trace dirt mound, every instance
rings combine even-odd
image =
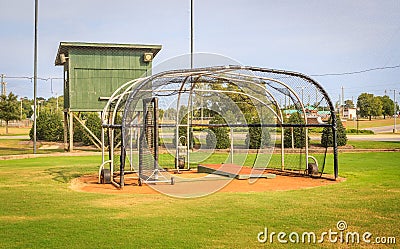
[[[315,178],[299,176],[276,175],[276,178],[270,179],[261,178],[253,182],[246,180],[240,180],[234,179],[229,182],[222,188],[217,191],[220,192],[239,192],[243,193],[248,192],[283,191],[310,188],[332,184],[338,183],[344,181],[344,178],[340,178],[335,181],[322,178]],[[146,185],[140,186],[137,185],[137,180],[126,178],[126,184],[123,189],[119,189],[111,184],[98,184],[98,179],[97,175],[87,175],[72,180],[71,183],[70,188],[77,191],[97,193],[118,194],[136,193],[137,194],[159,194],[159,192],[150,186]],[[196,182],[196,173],[192,175],[188,174],[184,177],[194,180],[192,181],[180,182],[172,186],[165,183],[166,188],[185,189],[192,187]],[[221,177],[220,181],[228,181],[227,177]],[[218,178],[216,181],[209,181],[210,186],[214,182],[218,182]]]

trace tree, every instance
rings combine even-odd
[[[347,144],[347,137],[345,128],[344,128],[339,116],[337,116],[336,124],[337,126],[337,145],[339,146],[343,146]],[[324,127],[321,137],[321,145],[326,148],[327,147],[333,147],[333,137],[332,128],[330,127]],[[328,123],[332,123],[331,119],[329,119]]]
[[[352,100],[345,100],[344,105],[346,108],[354,108],[354,104]]]
[[[379,96],[374,96],[373,101],[372,110],[372,114],[374,117],[378,117],[382,115],[383,113],[383,104]]]
[[[63,96],[59,96],[61,97],[50,97],[46,102],[45,100],[42,104],[44,109],[45,109],[51,112],[52,113],[58,112],[62,112],[63,108]]]
[[[359,109],[359,115],[362,117],[369,117],[369,120],[371,120],[371,118],[374,114],[374,95],[372,94],[367,93],[363,93],[358,97],[357,102],[357,106]]]
[[[382,113],[384,117],[385,120],[386,118],[386,116],[392,116],[394,113],[394,104],[393,100],[391,100],[389,96],[385,95],[386,96],[379,96],[380,99],[382,103]]]
[[[295,148],[301,148],[305,147],[306,143],[305,132],[305,128],[297,127],[293,127],[295,128],[285,128],[284,133],[284,146],[288,148],[293,146],[292,145],[292,134],[293,132],[293,137],[294,139],[293,144]],[[303,118],[301,117],[300,113],[296,112],[291,115],[287,123],[294,124],[303,124],[305,123]]]
[[[259,116],[256,106],[256,104],[250,97],[245,94],[245,90],[237,84],[218,82],[221,84],[210,84],[209,89],[215,90],[228,91],[225,93],[214,96],[214,100],[210,103],[209,109],[213,111],[214,114],[219,113],[223,113],[225,119],[229,122],[243,122],[250,123],[254,116]],[[236,114],[235,115],[234,120],[229,120],[230,117],[226,116],[229,110]]]
[[[36,121],[37,123],[37,140],[52,141],[62,141],[63,139],[63,129],[62,118],[60,114],[53,114],[47,111],[42,111],[39,116],[38,116]],[[33,125],[30,131],[30,135],[31,141],[33,138],[34,128]]]
[[[159,116],[159,120],[163,120],[164,116],[165,110],[161,109],[158,110]]]
[[[162,119],[165,120],[175,120],[176,118],[176,109],[172,108],[169,108],[164,111],[163,111],[162,115]],[[160,111],[160,115],[161,117],[161,113]]]
[[[33,107],[32,109],[33,104],[33,100],[31,100],[25,97],[21,100],[22,102],[22,118],[31,118],[33,115]]]
[[[246,136],[245,142],[249,149],[258,149],[266,146],[270,144],[271,140],[271,137],[268,128],[264,127],[249,127],[249,131]],[[261,122],[258,118],[254,118],[252,121],[253,124],[257,124]]]
[[[230,147],[231,145],[231,141],[229,137],[229,128],[225,127],[211,127],[208,131],[207,129],[206,143],[208,148],[222,149],[226,149]],[[213,118],[210,120],[210,124],[225,124],[225,120],[224,119],[221,115],[217,114],[215,114]]]
[[[19,104],[17,98],[18,97],[11,92],[10,92],[8,96],[4,95],[0,95],[0,119],[4,120],[6,123],[6,134],[8,134],[8,129],[9,121],[14,120],[20,120],[20,115]]]

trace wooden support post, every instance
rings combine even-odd
[[[74,133],[73,126],[73,112],[69,112],[69,152],[72,152],[73,150],[73,137]]]
[[[67,151],[68,151],[68,115],[67,111],[64,111],[64,150]]]

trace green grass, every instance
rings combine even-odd
[[[356,149],[400,149],[400,142],[394,141],[348,141],[348,143],[347,144],[352,146]]]
[[[362,129],[374,127],[388,126],[393,125],[395,119],[387,117],[386,119],[374,119],[374,118],[370,121],[367,119],[360,119],[359,122],[358,127],[359,125],[359,129]],[[346,123],[346,128],[350,128],[357,129],[357,121],[349,120]]]
[[[0,156],[11,155],[32,154],[33,152],[33,147],[32,142],[29,141],[31,140],[19,139],[0,139]],[[62,149],[40,149],[41,143],[39,141],[37,145],[39,149],[37,151],[38,154],[46,154],[56,152],[61,152],[64,150]]]
[[[31,128],[24,127],[18,128],[20,127],[9,127],[8,130],[8,134],[6,134],[6,130],[5,126],[0,126],[0,136],[16,136],[25,135],[29,135],[29,132]]]
[[[176,199],[161,195],[141,195],[133,193],[116,195],[76,192],[68,188],[70,180],[80,175],[97,172],[100,157],[53,157],[4,161],[0,161],[0,248],[251,248],[272,246],[276,248],[299,247],[313,247],[313,245],[303,244],[280,245],[276,241],[273,245],[257,243],[257,234],[267,227],[271,231],[299,232],[312,231],[316,233],[336,229],[336,223],[340,220],[345,220],[351,231],[368,231],[379,236],[395,236],[399,239],[400,230],[398,223],[400,216],[400,153],[353,153],[340,155],[340,175],[348,178],[345,182],[317,188],[289,191],[250,193],[217,193],[206,197],[194,199]],[[336,248],[341,245],[327,243],[323,245],[314,245],[315,248],[323,247]]]

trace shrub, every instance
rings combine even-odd
[[[228,133],[226,132],[226,128],[220,127],[216,128],[214,128],[207,130],[206,143],[208,148],[222,149],[226,149],[230,147],[231,146],[231,142]]]
[[[363,134],[371,134],[371,135],[375,133],[371,130],[358,130],[357,132],[357,129],[346,129],[346,133],[349,134],[358,134],[356,133]]]
[[[249,127],[248,133],[247,133],[245,141],[246,145],[251,149],[258,149],[266,146],[270,144],[271,140],[271,137],[268,129],[264,127]],[[261,123],[258,121],[254,120],[253,123]]]
[[[83,127],[81,127],[81,124],[75,119],[73,119],[74,131],[73,135],[74,141],[75,142],[82,142],[85,135],[83,131]]]
[[[305,128],[297,127],[293,127],[295,128],[285,128],[284,131],[284,146],[288,148],[292,147],[292,129],[293,131],[294,143],[294,147],[297,148],[301,148],[305,147],[306,143],[305,132]],[[299,113],[293,113],[290,117],[288,121],[288,123],[293,124],[304,124],[304,120]]]
[[[343,146],[347,144],[347,140],[346,131],[340,119],[340,117],[337,117],[337,123],[336,121],[337,127],[337,145],[339,146]],[[324,147],[333,147],[333,139],[332,128],[330,127],[325,127],[323,130],[321,137],[321,145]],[[332,122],[330,118],[328,122]]]
[[[225,127],[211,127],[208,131],[207,129],[206,143],[208,148],[222,149],[226,149],[230,147],[231,145],[231,141],[229,137],[229,128]],[[216,115],[210,120],[210,124],[225,124],[225,120],[220,115]]]
[[[63,125],[61,116],[58,114],[53,114],[46,112],[41,112],[39,116],[38,116],[36,120],[37,126],[36,135],[38,140],[49,141],[63,141]],[[32,125],[32,127],[29,134],[32,141],[33,139],[34,128]]]
[[[96,136],[96,137],[100,139],[101,137],[101,120],[98,114],[96,113],[87,113],[85,118],[86,118],[85,124],[89,130],[91,130]],[[85,145],[91,145],[93,144],[91,140],[90,140],[88,136],[92,136],[90,134],[86,135],[86,133],[82,138],[82,143]],[[82,126],[81,129],[84,129]]]

